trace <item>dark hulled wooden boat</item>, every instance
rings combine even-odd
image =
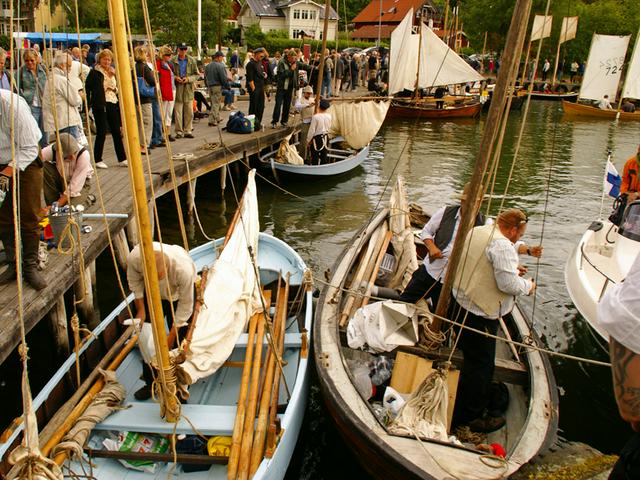
[[[476,100],[461,104],[456,104],[439,109],[432,103],[425,103],[417,101],[406,101],[397,99],[392,101],[391,105],[387,114],[387,118],[413,118],[436,119],[469,118],[473,118],[478,117],[482,109],[482,104]]]

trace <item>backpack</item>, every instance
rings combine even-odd
[[[243,134],[252,133],[253,129],[250,120],[245,117],[241,111],[237,111],[229,117],[226,127],[227,131],[231,133],[238,133]]]

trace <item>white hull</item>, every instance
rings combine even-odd
[[[340,158],[333,163],[321,165],[294,165],[279,163],[275,161],[273,157],[269,158],[271,168],[279,172],[285,172],[291,174],[313,176],[329,176],[338,175],[349,171],[360,165],[367,158],[369,151],[369,145],[346,157],[334,155]],[[329,158],[333,157],[332,151],[330,149]]]
[[[565,282],[570,296],[574,304],[580,313],[594,330],[604,339],[608,342],[608,335],[600,326],[597,320],[597,309],[599,301],[607,290],[624,279],[635,258],[640,250],[640,243],[618,234],[618,229],[610,222],[594,222],[585,232],[567,262],[565,269]]]

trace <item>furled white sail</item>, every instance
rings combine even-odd
[[[417,88],[426,88],[471,82],[480,81],[484,78],[470,66],[450,48],[427,26],[423,25],[421,35],[412,32],[412,26],[413,10],[410,10],[402,21],[391,34],[391,42],[389,84],[389,93],[394,94],[404,90],[414,90],[418,81]]]
[[[559,38],[559,43],[563,43],[567,41],[571,40],[575,38],[577,33],[578,19],[579,17],[575,16],[573,17],[564,17],[563,19],[560,37]]]
[[[426,88],[471,82],[482,81],[483,77],[449,47],[429,28],[425,26],[422,29],[422,50],[426,55],[426,69],[421,69],[419,83],[421,88]]]
[[[419,50],[419,36],[412,33],[413,19],[413,9],[411,8],[402,21],[394,30],[391,35],[389,66],[389,93],[394,94],[406,90],[414,91],[415,87],[417,68],[417,62],[416,55]]]
[[[551,34],[553,16],[535,15],[530,38],[530,41],[534,41],[549,37]]]
[[[640,32],[639,32],[635,42],[633,54],[628,67],[624,86],[622,96],[624,98],[640,99],[640,44],[639,46],[640,38]]]
[[[630,36],[600,35],[594,33],[583,79],[579,97],[585,99],[602,100],[604,95],[608,95],[610,102],[615,100]]]
[[[369,100],[371,101],[347,102],[334,102],[329,110],[332,117],[331,136],[342,136],[351,148],[358,149],[365,147],[373,138],[376,135],[385,119],[390,103],[389,101],[383,101]]]
[[[244,194],[238,221],[225,247],[209,272],[209,278],[204,294],[204,305],[197,319],[190,346],[190,353],[181,367],[189,377],[191,384],[216,372],[228,358],[251,316],[261,309],[258,284],[250,253],[250,249],[256,259],[258,254],[259,222],[255,178],[255,170],[250,170],[247,186]]]

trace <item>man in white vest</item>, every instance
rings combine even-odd
[[[533,294],[536,287],[534,280],[521,277],[525,271],[518,266],[518,254],[515,244],[524,235],[528,220],[525,214],[517,209],[510,209],[502,212],[498,217],[495,225],[486,225],[473,228],[467,236],[461,258],[465,261],[458,267],[453,287],[453,295],[456,301],[452,309],[452,318],[468,327],[496,336],[498,328],[498,319],[511,312],[517,296]],[[489,405],[491,384],[494,372],[496,340],[463,328],[457,345],[464,354],[464,363],[461,372],[454,413],[453,426],[467,425],[472,431],[488,433],[500,429],[505,423],[504,417],[494,417],[486,415],[486,410]]]

